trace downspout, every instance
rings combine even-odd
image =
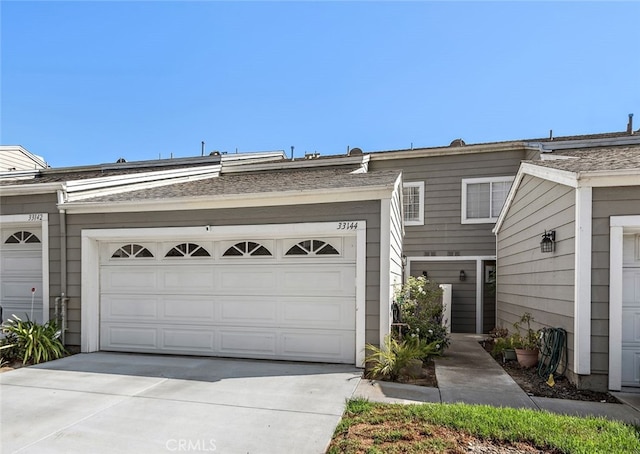
[[[61,292],[60,296],[55,299],[55,318],[59,321],[61,334],[61,342],[65,345],[65,335],[67,328],[67,307],[69,300],[67,296],[67,243],[66,220],[66,210],[59,208],[60,240],[60,286]],[[58,206],[64,205],[65,200],[65,192],[62,190],[58,190]]]

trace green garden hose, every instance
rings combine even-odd
[[[551,375],[555,375],[560,364],[564,360],[564,367],[561,373],[556,375],[563,375],[566,371],[568,358],[567,341],[567,331],[561,328],[544,328],[542,331],[542,337],[541,358],[538,365],[538,376],[546,380]]]

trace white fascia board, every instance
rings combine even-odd
[[[200,210],[210,209],[276,206],[321,203],[333,203],[383,199],[388,197],[393,190],[393,186],[374,186],[376,187],[350,188],[347,192],[342,187],[321,192],[313,191],[293,191],[253,194],[213,195],[200,197],[190,197],[169,199],[140,200],[121,202],[74,202],[58,205],[58,209],[65,209],[69,214],[122,212],[167,211]]]
[[[534,165],[536,164],[526,162],[521,164],[499,216],[492,231],[496,235],[500,230],[512,203],[518,188],[524,176],[528,175],[547,180],[560,184],[574,188],[578,187],[578,175],[572,172],[565,171]]]
[[[282,160],[275,162],[264,162],[260,163],[244,162],[223,162],[221,174],[226,174],[243,172],[271,170],[289,170],[340,166],[353,165],[358,165],[365,166],[369,161],[369,155],[356,155],[354,156],[340,156],[333,158],[289,160]]]
[[[640,169],[630,169],[632,170],[604,171],[596,171],[582,172],[578,174],[579,182],[579,186],[603,187],[640,186]]]
[[[171,179],[199,175],[215,175],[220,173],[221,166],[218,164],[210,166],[193,167],[158,171],[146,172],[111,176],[79,180],[66,181],[67,190],[69,193],[74,192],[86,191],[117,186],[123,186],[137,183]]]
[[[573,172],[545,167],[536,165],[533,163],[528,163],[526,162],[521,164],[520,168],[522,172],[532,176],[551,181],[556,183],[575,188],[578,186],[578,175]]]
[[[58,182],[53,183],[42,183],[30,184],[16,185],[0,186],[0,196],[10,196],[29,195],[38,194],[55,193],[59,190],[65,188],[64,183]]]
[[[156,180],[106,188],[101,188],[93,190],[87,190],[77,193],[67,193],[67,202],[71,202],[83,200],[91,198],[129,192],[146,189],[154,188],[188,182],[218,177],[220,173],[205,173],[207,174],[185,176],[168,179]]]

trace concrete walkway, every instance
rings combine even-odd
[[[435,359],[438,388],[431,388],[362,379],[355,391],[354,397],[364,397],[372,401],[392,403],[416,403],[429,402],[483,404],[501,407],[524,408],[546,410],[554,413],[583,416],[593,415],[621,421],[640,426],[640,393],[613,393],[623,403],[617,404],[556,399],[528,396],[478,342],[485,336],[468,334],[453,334],[451,345],[444,357]]]

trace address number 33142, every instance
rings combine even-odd
[[[356,230],[358,227],[358,223],[356,222],[339,222],[337,225],[337,230]]]

